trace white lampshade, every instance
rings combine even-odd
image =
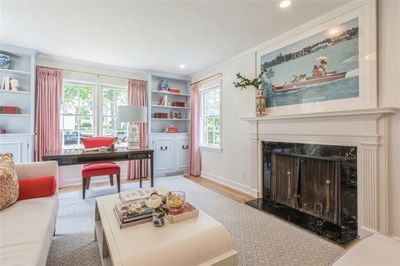
[[[119,122],[146,122],[147,120],[147,107],[130,105],[120,105],[122,106],[118,106],[118,118]]]

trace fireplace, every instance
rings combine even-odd
[[[357,237],[357,148],[353,146],[343,146],[277,142],[264,142],[262,144],[263,179],[262,185],[263,189],[262,198],[248,202],[249,205],[268,212],[340,244],[345,245]]]

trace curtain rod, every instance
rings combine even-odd
[[[90,75],[94,75],[98,77],[102,76],[103,77],[107,77],[121,79],[127,79],[125,80],[136,79],[134,78],[126,77],[110,75],[108,74],[101,74],[92,72],[84,71],[75,70],[64,68],[51,67],[45,66],[40,66],[42,67],[51,68],[64,71],[79,73],[84,74]],[[140,80],[142,80],[141,78]]]
[[[194,82],[190,84],[192,85],[203,82],[204,81],[211,79],[218,76],[222,76],[222,73],[219,73],[212,75],[202,79]]]

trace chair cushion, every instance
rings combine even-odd
[[[56,190],[56,181],[54,176],[49,176],[47,177],[40,177],[36,178],[20,179],[19,182],[19,195],[18,200],[33,199],[33,198],[46,197],[53,196]]]
[[[16,202],[18,198],[19,192],[19,187],[17,175],[14,163],[13,162],[13,157],[11,153],[0,154],[0,210],[4,209]]]
[[[82,177],[88,177],[106,175],[116,174],[120,174],[120,168],[117,164],[113,163],[99,163],[95,164],[88,164],[83,166],[82,171]]]
[[[89,138],[80,138],[81,142],[86,149],[95,148],[105,147],[109,148],[116,140],[116,137],[91,137]]]

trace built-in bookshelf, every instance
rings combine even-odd
[[[189,90],[190,77],[174,74],[151,71],[149,75],[149,88],[150,110],[149,114],[150,128],[150,133],[163,133],[167,127],[174,127],[178,129],[178,133],[189,133],[190,103],[190,88]],[[160,86],[161,80],[167,80],[170,88],[179,90],[179,93],[173,93],[169,91],[160,90]],[[164,118],[156,117],[156,113],[161,113],[168,114],[168,117]],[[177,102],[184,103],[184,106],[174,106],[172,105]],[[174,113],[180,117],[178,118],[174,117]]]
[[[6,106],[19,107],[20,113],[16,114],[0,114],[0,130],[5,130],[6,134],[0,134],[0,153],[5,152],[10,152],[14,154],[15,160],[21,162],[33,160],[35,109],[35,105],[36,59],[37,51],[30,49],[8,45],[0,44],[0,53],[10,56],[10,63],[7,69],[0,69],[0,83],[4,78],[17,79],[20,85],[18,90],[0,90],[0,106]]]

